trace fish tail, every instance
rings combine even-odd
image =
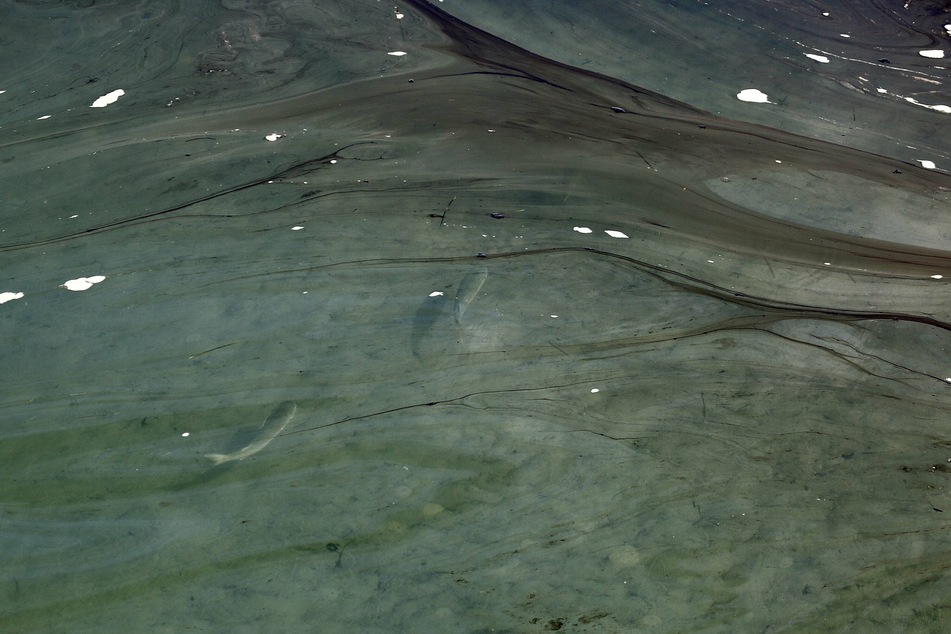
[[[215,466],[221,464],[229,459],[229,455],[214,453],[206,454],[205,457],[212,461]]]

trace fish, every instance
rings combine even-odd
[[[481,267],[468,272],[460,283],[457,289],[453,311],[454,318],[456,325],[461,324],[461,320],[469,305],[476,297],[483,285],[487,277],[488,272],[485,267]]]
[[[238,450],[227,454],[214,453],[206,454],[205,457],[212,461],[215,466],[232,461],[241,460],[262,450],[287,427],[296,413],[297,405],[291,401],[286,401],[279,404],[271,413],[261,426],[260,432],[254,441]]]

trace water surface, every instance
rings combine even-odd
[[[6,3],[0,79],[0,279],[4,389],[0,407],[0,627],[14,631],[208,630],[353,631],[939,631],[948,608],[951,347],[949,166],[947,62],[919,52],[950,49],[941,3],[755,3],[731,11],[696,2],[525,3],[338,0],[318,3]],[[244,458],[215,466],[207,457],[266,440]],[[767,95],[765,103],[740,101],[735,95],[753,87]],[[118,88],[125,92],[103,108],[89,106]]]

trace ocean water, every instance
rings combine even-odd
[[[951,611],[951,94],[951,10],[941,1],[750,2],[554,0],[118,2],[0,2],[0,522],[0,632],[545,632],[941,632]]]

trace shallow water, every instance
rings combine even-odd
[[[950,49],[941,3],[750,3],[728,10],[696,2],[561,2],[411,1],[397,7],[372,1],[139,4],[85,1],[65,3],[4,3],[0,82],[0,294],[4,357],[0,414],[0,629],[14,631],[314,631],[590,631],[940,631],[950,601],[951,405],[951,280],[947,62],[919,52]],[[266,440],[269,417],[283,401],[297,404],[288,425],[258,452],[217,466],[205,456]],[[739,101],[736,94],[751,87],[766,92],[768,104]],[[88,106],[117,88],[125,93],[103,109]]]

